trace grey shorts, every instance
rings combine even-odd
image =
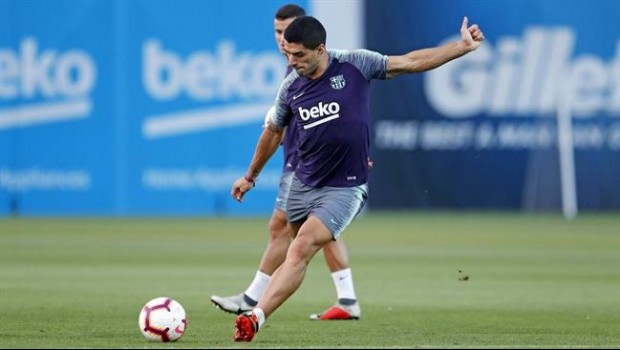
[[[289,195],[289,191],[294,174],[293,170],[288,172],[284,172],[281,177],[280,180],[278,193],[276,199],[275,205],[275,209],[282,211],[282,212],[286,212],[287,200]]]
[[[311,215],[317,216],[330,231],[334,239],[338,238],[343,230],[350,224],[363,207],[368,197],[368,185],[365,184],[353,187],[329,187],[315,188],[305,185],[294,175],[290,188],[286,213],[288,221],[292,223],[299,223],[303,222]]]

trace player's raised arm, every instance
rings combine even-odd
[[[484,39],[484,35],[477,24],[468,27],[468,18],[464,17],[460,31],[461,33],[461,40],[457,42],[452,42],[438,47],[416,50],[410,52],[404,55],[388,57],[387,70],[386,78],[393,78],[401,74],[422,72],[434,69],[450,61],[477,49],[481,44]]]

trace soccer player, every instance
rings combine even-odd
[[[262,296],[273,274],[285,259],[287,250],[292,240],[292,231],[288,225],[286,214],[286,206],[289,189],[294,171],[298,163],[297,147],[298,133],[294,121],[287,128],[282,141],[284,157],[284,166],[274,210],[268,226],[270,234],[269,242],[264,252],[258,269],[253,280],[244,292],[233,296],[223,297],[215,295],[211,296],[212,303],[219,308],[227,312],[239,314],[249,311],[255,306]],[[327,243],[323,248],[324,256],[336,288],[337,296],[337,303],[324,312],[310,315],[312,320],[358,320],[361,315],[361,310],[355,294],[351,270],[349,266],[347,250],[341,238]],[[274,21],[275,39],[280,51],[285,55],[283,34],[288,25],[297,17],[305,14],[304,9],[294,4],[283,5],[276,13]],[[293,69],[289,65],[288,72]]]
[[[299,164],[294,174],[288,198],[287,217],[295,235],[283,263],[273,276],[263,296],[252,311],[238,316],[235,322],[234,341],[251,341],[269,316],[289,298],[301,285],[310,260],[324,246],[338,237],[354,218],[366,200],[368,193],[368,168],[367,164],[369,144],[368,120],[369,116],[369,87],[371,79],[389,79],[403,74],[428,71],[477,49],[485,38],[477,25],[468,26],[467,16],[463,19],[460,40],[436,47],[412,51],[404,55],[388,56],[366,50],[346,51],[326,50],[326,31],[319,21],[309,16],[299,16],[289,25],[284,34],[284,47],[289,63],[296,70],[288,75],[281,85],[276,102],[276,113],[261,134],[247,174],[234,182],[231,193],[234,199],[241,202],[245,194],[252,189],[261,171],[280,143],[284,127],[294,120],[299,133]]]

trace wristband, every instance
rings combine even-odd
[[[256,180],[251,177],[247,176],[246,174],[244,177],[244,178],[247,182],[251,183],[254,188],[256,185]]]

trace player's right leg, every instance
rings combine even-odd
[[[239,315],[235,322],[235,330],[233,340],[238,341],[251,341],[269,316],[287,300],[300,286],[306,274],[307,268],[313,256],[327,243],[332,240],[332,232],[317,218],[311,215],[303,224],[288,250],[285,261],[275,273],[272,280],[256,308],[248,314]]]
[[[305,276],[309,262],[319,249],[339,237],[342,232],[351,222],[365,202],[367,197],[367,184],[349,188],[311,188],[294,177],[288,201],[287,217],[293,229],[297,233],[287,252],[285,261],[275,273],[264,294],[257,305],[249,315],[238,316],[235,328],[235,341],[251,341],[268,317],[286,301],[300,286]],[[257,327],[252,327],[254,323],[247,320],[256,321]]]

